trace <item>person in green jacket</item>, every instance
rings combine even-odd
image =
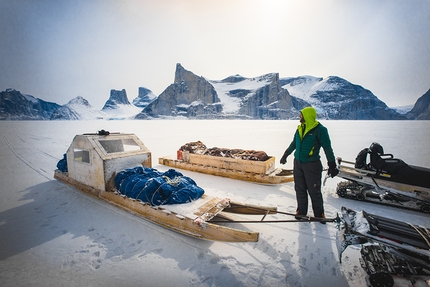
[[[289,155],[294,152],[294,165],[293,170],[297,203],[297,209],[296,214],[301,216],[295,216],[299,219],[306,215],[308,211],[308,193],[311,200],[314,217],[325,218],[324,212],[323,201],[321,190],[321,180],[323,168],[320,159],[320,148],[323,148],[327,159],[329,168],[328,173],[331,177],[335,177],[339,172],[335,162],[335,158],[327,128],[316,120],[317,115],[316,110],[312,107],[305,107],[300,114],[300,124],[297,129],[291,143],[284,153],[280,161],[281,164],[285,164]]]

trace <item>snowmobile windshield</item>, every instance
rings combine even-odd
[[[306,107],[300,111],[303,117],[304,121],[304,123],[299,126],[299,132],[302,139],[308,132],[314,128],[319,124],[317,120],[316,119],[317,115],[316,110],[312,107]]]

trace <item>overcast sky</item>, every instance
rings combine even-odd
[[[0,91],[12,88],[45,100],[63,104],[78,96],[84,97],[96,108],[102,108],[112,89],[126,89],[130,101],[136,97],[140,86],[149,88],[158,96],[173,82],[176,62],[197,75],[213,80],[220,80],[236,73],[249,78],[277,71],[281,78],[308,75],[319,77],[338,76],[370,90],[390,107],[412,104],[430,88],[430,0],[362,0],[358,1],[338,0],[121,0],[0,0]]]

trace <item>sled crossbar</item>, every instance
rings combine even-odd
[[[335,218],[320,218],[308,216],[301,215],[297,215],[293,213],[284,212],[276,210],[268,210],[263,208],[255,207],[248,207],[248,208],[257,210],[264,211],[264,214],[260,220],[236,220],[224,218],[223,220],[210,220],[211,223],[277,223],[300,222],[339,222],[340,220],[339,215]],[[280,214],[292,216],[295,216],[296,219],[292,220],[264,220],[268,214]],[[223,210],[227,213],[229,212],[228,209]]]
[[[310,222],[337,222],[337,218],[311,218],[307,220],[305,219],[285,220],[212,220],[208,222],[213,223],[241,223],[239,224],[248,223],[280,223],[297,222],[301,223]]]

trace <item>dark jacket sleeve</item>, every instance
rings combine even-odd
[[[319,139],[320,143],[324,150],[328,162],[333,161],[335,161],[335,156],[331,145],[331,141],[329,136],[327,128],[321,125],[320,128]]]
[[[298,132],[297,130],[294,136],[292,141],[289,146],[284,153],[285,154],[290,155],[296,148],[296,137],[298,136]]]

